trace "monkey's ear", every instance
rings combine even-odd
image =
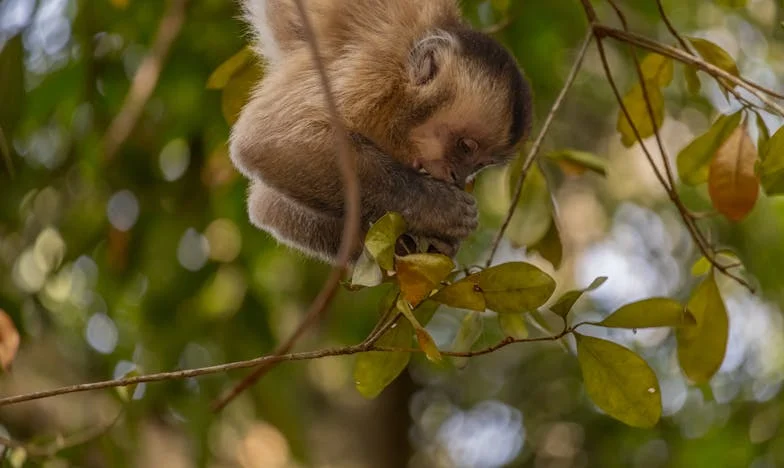
[[[427,84],[433,80],[439,71],[439,66],[436,53],[438,45],[437,41],[429,41],[425,40],[416,45],[411,52],[409,59],[409,75],[412,83],[419,87]]]

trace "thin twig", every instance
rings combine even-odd
[[[344,347],[278,355],[272,354],[249,360],[232,362],[219,365],[175,371],[149,374],[90,383],[66,386],[50,390],[0,398],[0,407],[67,394],[110,388],[124,387],[146,383],[175,380],[205,376],[243,368],[252,368],[267,363],[310,360],[336,356],[344,356],[373,351],[378,352],[402,352],[421,353],[422,349],[414,348],[397,348],[377,346],[367,340],[358,344]],[[465,352],[439,351],[442,356],[465,357],[470,357],[488,354],[512,344],[551,341],[555,341],[573,332],[578,325],[565,329],[554,335],[540,337],[516,339],[509,337],[490,347],[474,351]]]
[[[668,30],[679,43],[684,50],[688,53],[693,53],[687,42],[685,41],[671,22],[662,4],[661,0],[656,0],[657,7],[660,15]]]
[[[639,61],[634,50],[632,51],[635,67],[646,104],[648,115],[652,123],[657,143],[664,161],[665,175],[660,171],[655,162],[652,154],[643,141],[642,137],[627,108],[612,75],[602,40],[603,36],[597,32],[601,25],[595,24],[593,30],[596,34],[597,44],[602,65],[609,84],[624,115],[627,120],[657,179],[677,209],[686,227],[698,248],[708,261],[720,272],[745,287],[753,293],[754,289],[746,280],[730,271],[718,262],[708,241],[700,230],[689,211],[683,203],[674,187],[674,178],[666,150],[661,138],[658,126],[655,121],[655,117]],[[627,27],[625,18],[613,0],[607,0],[616,12],[624,27]]]
[[[165,61],[175,40],[178,36],[184,23],[186,8],[189,0],[170,0],[168,8],[160,23],[150,52],[142,61],[134,77],[127,95],[118,114],[111,123],[104,137],[104,158],[108,161],[113,159],[119,149],[127,139],[137,124],[147,103],[156,87]]]
[[[594,24],[594,30],[597,35],[610,37],[660,54],[674,59],[686,64],[692,65],[714,77],[728,81],[747,90],[760,100],[766,107],[784,117],[784,107],[770,99],[767,95],[780,99],[784,99],[783,95],[744,78],[736,76],[705,61],[698,57],[671,46],[663,44],[632,32],[628,32],[600,24]]]
[[[535,159],[557,111],[560,107],[568,91],[571,87],[580,69],[593,35],[592,31],[589,29],[582,42],[576,58],[561,90],[549,112],[541,129],[538,135],[525,159],[520,175],[517,180],[510,208],[508,209],[506,217],[494,240],[486,266],[490,266],[496,253],[504,234],[508,227],[515,210],[518,204],[523,185],[528,172]]]
[[[64,450],[82,445],[99,438],[108,433],[117,423],[121,418],[125,411],[125,407],[123,407],[108,425],[96,427],[91,427],[64,438],[59,436],[54,442],[47,444],[25,443],[17,441],[4,437],[0,437],[0,445],[11,448],[22,448],[29,456],[37,458],[46,458],[51,457]]]
[[[359,240],[360,216],[360,189],[355,167],[356,163],[347,132],[338,112],[337,106],[320,52],[318,42],[306,10],[302,0],[295,0],[306,38],[312,53],[314,65],[319,75],[336,140],[339,155],[338,162],[344,187],[346,214],[341,241],[336,263],[320,292],[310,306],[303,320],[289,338],[276,349],[275,356],[288,353],[305,332],[317,323],[334,296],[346,271],[354,250]],[[269,361],[260,366],[238,384],[225,396],[217,400],[213,405],[213,410],[218,411],[227,405],[231,400],[253,384],[274,366],[275,361]]]
[[[675,181],[669,157],[661,137],[659,125],[656,121],[655,115],[646,82],[636,50],[631,44],[628,44],[629,51],[632,57],[640,86],[646,106],[646,110],[651,121],[653,131],[665,170],[665,175],[668,182],[663,186],[667,192],[674,192]],[[628,32],[628,23],[623,13],[613,0],[607,0],[616,13],[622,25],[624,30]],[[634,126],[633,122],[629,119],[629,123]],[[678,193],[675,193],[676,198]]]

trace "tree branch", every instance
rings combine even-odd
[[[328,109],[332,126],[335,132],[339,156],[338,161],[345,192],[346,215],[337,262],[318,295],[311,304],[303,320],[289,338],[276,349],[274,355],[281,355],[289,352],[305,332],[317,323],[333,298],[346,271],[354,250],[359,240],[360,216],[360,202],[359,183],[356,173],[354,152],[348,138],[348,134],[340,117],[325,67],[320,55],[318,42],[302,0],[294,0],[303,25],[305,36],[312,53],[314,65],[320,78]],[[213,411],[219,411],[244,390],[251,386],[275,365],[276,361],[269,361],[261,365],[220,399],[213,403]]]
[[[677,209],[686,227],[698,248],[712,266],[726,276],[733,279],[753,293],[754,289],[746,280],[730,271],[717,260],[709,243],[697,225],[690,211],[686,208],[675,189],[675,182],[667,152],[660,135],[660,131],[656,122],[649,95],[639,60],[636,55],[636,51],[632,48],[631,52],[639,82],[646,105],[648,116],[652,124],[657,144],[664,163],[665,171],[664,176],[656,165],[652,154],[645,144],[638,129],[631,116],[625,104],[612,75],[606,55],[601,35],[598,31],[602,26],[595,23],[593,31],[596,35],[598,49],[603,68],[609,84],[612,89],[617,101],[654,173],[663,188]],[[610,4],[617,14],[624,28],[628,27],[625,17],[613,0],[608,0]],[[625,33],[629,31],[619,31]],[[671,48],[679,52],[680,50]]]
[[[538,135],[526,157],[520,175],[517,179],[510,207],[500,229],[497,234],[493,242],[486,266],[490,266],[496,253],[502,239],[510,223],[519,201],[525,179],[529,170],[535,159],[546,135],[552,123],[555,114],[560,107],[567,93],[571,87],[580,69],[588,47],[592,39],[593,33],[589,28],[582,42],[576,58],[560,92],[553,104]]]
[[[716,78],[721,78],[747,90],[760,100],[764,105],[781,116],[784,116],[784,108],[766,95],[779,99],[784,99],[783,95],[744,78],[733,75],[705,61],[698,57],[671,46],[663,44],[640,35],[599,24],[594,24],[594,30],[598,37],[610,37],[620,41],[632,44],[638,47],[652,51],[679,61],[686,64],[694,66]],[[719,79],[720,85],[725,86]]]
[[[104,159],[108,161],[113,159],[119,149],[129,136],[137,124],[139,119],[157,84],[165,61],[175,40],[178,36],[184,23],[186,8],[189,0],[170,0],[168,8],[160,23],[150,52],[141,63],[134,77],[127,95],[119,112],[111,123],[104,137]]]
[[[50,390],[0,398],[0,407],[62,395],[110,388],[125,387],[139,384],[199,377],[244,368],[251,368],[264,364],[318,359],[335,356],[344,356],[367,352],[399,352],[422,353],[420,348],[397,348],[377,346],[374,344],[395,321],[390,319],[380,332],[374,333],[361,343],[349,346],[296,353],[268,355],[249,360],[232,362],[218,365],[175,371],[155,373],[62,387]],[[496,344],[482,349],[467,352],[439,351],[442,356],[465,357],[473,357],[491,353],[512,344],[536,342],[556,341],[573,332],[580,324],[565,328],[555,335],[518,339],[508,337]]]

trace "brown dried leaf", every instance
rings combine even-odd
[[[6,371],[14,359],[17,353],[20,341],[20,336],[12,320],[4,310],[0,309],[0,366]]]
[[[726,217],[733,221],[741,221],[753,208],[759,195],[759,177],[755,170],[755,164],[757,160],[757,151],[752,141],[744,127],[738,127],[718,149],[709,167],[708,187],[711,200],[715,208]]]

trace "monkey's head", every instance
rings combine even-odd
[[[409,128],[408,140],[411,146],[414,168],[425,171],[434,177],[463,187],[476,172],[487,166],[508,162],[514,155],[519,143],[529,134],[532,118],[531,88],[512,55],[497,42],[485,34],[460,26],[432,32],[414,44],[410,51],[408,63],[409,91],[414,107],[410,110],[414,124]]]

